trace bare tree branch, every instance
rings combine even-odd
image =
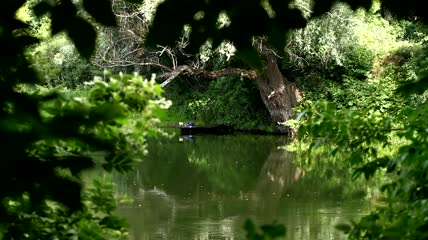
[[[161,86],[164,87],[180,75],[183,74],[190,76],[205,78],[212,79],[217,79],[221,77],[228,76],[237,76],[241,78],[246,78],[254,80],[258,76],[256,71],[252,70],[243,69],[237,68],[230,68],[219,70],[211,71],[203,69],[195,69],[190,67],[186,65],[182,65],[170,72],[159,75],[157,78],[167,78],[163,83],[162,81]]]

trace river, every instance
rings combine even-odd
[[[370,202],[356,193],[364,192],[364,187],[353,185],[347,174],[339,173],[335,174],[333,165],[321,171],[312,170],[308,171],[297,166],[292,153],[280,147],[287,144],[287,139],[279,136],[243,135],[180,137],[169,139],[159,139],[149,142],[149,153],[134,172],[123,175],[114,175],[114,181],[120,194],[125,194],[135,201],[131,204],[125,204],[120,207],[119,214],[127,218],[130,224],[130,239],[141,240],[163,239],[192,240],[219,239],[245,239],[244,221],[249,218],[258,225],[277,223],[285,224],[287,231],[287,238],[292,240],[309,239],[336,240],[345,238],[344,234],[335,229],[335,225],[360,218],[370,210]]]

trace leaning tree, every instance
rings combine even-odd
[[[275,49],[268,37],[262,36],[253,37],[251,46],[255,53],[262,61],[253,61],[251,56],[246,68],[234,68],[214,69],[206,68],[197,53],[189,54],[189,46],[192,47],[190,40],[194,31],[189,28],[184,28],[178,40],[171,43],[148,45],[149,39],[147,39],[152,21],[149,15],[148,6],[137,5],[119,0],[115,0],[112,7],[119,24],[113,28],[103,28],[102,35],[97,53],[93,60],[96,65],[118,71],[137,71],[144,74],[156,73],[158,79],[164,87],[178,77],[195,77],[201,79],[216,79],[226,76],[234,76],[254,80],[259,90],[261,98],[270,114],[272,122],[278,125],[279,131],[283,133],[291,133],[288,128],[280,124],[292,118],[294,108],[301,98],[301,92],[292,81],[290,81],[283,75],[278,66],[278,60],[281,56],[280,52]],[[225,28],[226,24],[222,24],[221,28]],[[269,17],[265,11],[265,17]],[[223,12],[219,15],[225,16]]]
[[[214,16],[207,15],[207,11],[198,11],[191,21],[186,23],[176,41],[163,41],[171,36],[157,31],[160,27],[165,27],[169,32],[174,31],[174,23],[159,26],[159,22],[152,18],[152,10],[159,1],[147,1],[142,5],[131,4],[121,0],[114,0],[112,6],[119,24],[113,28],[103,28],[102,35],[97,54],[93,61],[99,67],[128,72],[135,71],[148,75],[155,73],[159,82],[165,87],[176,78],[216,79],[226,76],[234,76],[253,80],[256,84],[264,104],[270,115],[272,121],[282,133],[293,133],[283,123],[293,117],[293,109],[302,97],[302,91],[295,83],[294,76],[280,68],[284,62],[299,69],[299,75],[310,75],[317,71],[326,71],[334,66],[342,66],[354,48],[358,48],[356,32],[352,30],[355,23],[352,10],[344,4],[338,4],[323,16],[309,21],[305,26],[300,18],[308,19],[318,15],[316,6],[311,6],[311,2],[304,0],[296,1],[291,9],[283,14],[293,14],[297,17],[292,22],[282,18],[278,19],[271,6],[265,4],[256,22],[242,22],[241,18],[251,18],[245,15],[237,17],[227,11],[218,11],[226,6],[208,5],[214,8]],[[244,59],[244,63],[238,68],[228,66],[214,68],[208,63],[219,60],[208,56],[215,54]],[[247,38],[227,31],[237,21],[243,29],[252,27],[258,29],[262,23],[269,27],[268,31],[259,31],[258,35],[253,34]],[[289,31],[287,39],[281,32],[282,24],[288,24],[288,28],[306,27]],[[229,36],[220,40],[210,36],[208,30]],[[198,33],[198,26],[206,29],[216,17],[215,29],[209,29]],[[205,40],[196,53],[193,48],[198,45],[201,37]],[[156,44],[150,44],[153,34],[160,39]],[[162,14],[164,4],[157,10]],[[242,45],[249,38],[249,45]]]

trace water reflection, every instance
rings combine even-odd
[[[262,212],[267,213],[272,216],[276,216],[278,205],[283,194],[287,194],[286,192],[287,188],[300,179],[303,172],[300,168],[296,167],[292,164],[293,157],[293,153],[290,152],[277,146],[277,147],[271,149],[270,153],[260,172],[255,189],[257,199],[254,208]],[[287,143],[285,142],[278,146],[283,146]]]
[[[260,224],[271,223],[275,220],[286,225],[288,229],[288,239],[341,239],[341,234],[334,229],[334,224],[350,220],[368,211],[368,206],[364,200],[343,200],[344,198],[327,198],[313,197],[309,194],[296,194],[298,191],[306,191],[303,180],[307,177],[303,170],[293,165],[293,154],[279,147],[286,144],[286,139],[275,136],[262,136],[239,135],[235,136],[199,136],[190,141],[186,140],[181,141],[164,139],[151,142],[149,146],[149,155],[136,171],[125,176],[116,175],[114,179],[121,193],[126,193],[135,200],[132,204],[121,206],[120,213],[128,218],[131,225],[131,234],[134,239],[244,239],[243,222],[249,217]],[[306,198],[296,197],[302,195]]]

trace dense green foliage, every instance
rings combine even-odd
[[[197,122],[197,123],[210,125],[217,124],[222,124],[231,126],[235,129],[246,130],[251,130],[255,129],[264,130],[268,130],[272,128],[269,123],[269,114],[262,102],[257,88],[255,84],[252,80],[229,77],[224,77],[217,80],[208,82],[201,81],[197,86],[194,86],[196,80],[192,82],[182,80],[178,80],[168,87],[169,90],[166,96],[174,102],[170,110],[172,114],[178,115],[177,117]],[[188,88],[193,88],[193,91],[189,91]]]
[[[144,137],[157,131],[153,128],[153,116],[161,107],[165,106],[160,98],[161,88],[152,81],[144,80],[139,76],[122,75],[109,77],[109,83],[99,80],[95,80],[90,90],[85,94],[78,96],[51,89],[44,91],[36,86],[40,81],[29,60],[26,51],[28,46],[37,42],[36,38],[31,35],[30,26],[14,18],[24,1],[6,1],[1,3],[0,34],[0,45],[6,49],[0,60],[1,109],[0,114],[0,134],[2,138],[1,185],[2,190],[0,194],[0,239],[15,239],[66,238],[99,239],[116,238],[126,233],[123,222],[112,214],[115,205],[110,188],[96,183],[82,195],[80,175],[83,170],[91,168],[97,162],[108,171],[116,170],[122,172],[130,169],[133,163],[144,154]],[[51,6],[43,2],[36,9],[36,16],[47,10],[52,10],[52,28],[53,34],[65,29],[82,55],[89,58],[95,46],[89,46],[95,31],[85,21],[76,15],[77,10],[71,2],[64,1],[60,4]],[[130,112],[145,116],[135,120],[130,119]],[[85,6],[91,14],[95,6]],[[100,17],[100,23],[111,23]],[[40,61],[34,64],[42,67],[44,63]],[[42,68],[40,74],[50,72]],[[108,0],[103,6],[110,8]]]
[[[94,180],[92,186],[87,186],[84,191],[82,197],[83,205],[81,211],[73,212],[54,201],[45,201],[36,209],[28,213],[29,206],[32,205],[31,200],[26,194],[21,199],[9,200],[7,204],[9,205],[8,210],[9,214],[17,215],[17,220],[8,226],[6,231],[0,235],[3,239],[101,239],[127,239],[126,220],[113,214],[117,203],[115,198],[113,198],[113,186],[101,180]]]
[[[25,50],[25,54],[33,69],[36,71],[41,84],[53,87],[60,85],[67,88],[74,88],[86,81],[91,81],[95,75],[102,75],[102,71],[97,70],[96,68],[80,57],[72,42],[69,41],[66,34],[60,34],[50,37],[51,26],[52,20],[47,16],[38,18],[31,9],[38,1],[31,0],[21,7],[16,14],[17,18],[28,24],[28,33],[33,36],[43,40],[30,46]]]
[[[424,164],[426,156],[426,106],[426,102],[417,107],[409,106],[402,108],[398,114],[394,115],[347,110],[338,111],[335,105],[327,104],[322,104],[306,113],[311,117],[310,124],[301,129],[301,134],[310,132],[311,137],[316,139],[315,144],[333,144],[332,152],[346,152],[345,159],[350,162],[355,169],[354,176],[364,175],[366,179],[370,178],[378,171],[385,171],[391,176],[390,181],[382,187],[385,205],[374,212],[355,225],[350,233],[352,237],[368,239],[381,239],[385,237],[397,238],[399,236],[408,239],[422,239],[424,233],[423,229],[425,218],[424,205],[425,191],[424,186],[426,171]]]
[[[14,172],[3,174],[3,184],[14,186],[13,190],[17,195],[5,195],[3,208],[6,212],[7,223],[2,224],[5,238],[21,238],[28,235],[35,238],[40,235],[55,234],[55,225],[48,225],[63,222],[61,226],[73,232],[69,234],[97,234],[101,236],[109,227],[108,222],[111,217],[114,200],[105,201],[101,200],[93,210],[88,204],[93,204],[93,198],[112,198],[108,194],[80,199],[80,183],[79,178],[81,170],[92,167],[95,161],[108,171],[115,170],[121,172],[130,170],[135,162],[140,161],[145,152],[145,138],[157,134],[155,114],[168,106],[168,102],[160,99],[161,88],[152,81],[144,80],[139,76],[116,76],[117,80],[111,76],[109,83],[98,80],[91,82],[91,86],[84,95],[66,94],[59,94],[52,96],[51,90],[31,92],[31,96],[50,96],[51,100],[40,103],[40,116],[43,122],[51,123],[49,130],[61,133],[60,137],[48,137],[41,139],[29,146],[26,150],[31,160],[40,159],[43,169],[39,168],[22,159],[11,160],[2,164],[16,163]],[[17,181],[8,174],[23,174],[28,177],[32,176],[33,181],[27,182],[24,178]],[[43,218],[47,225],[32,225],[34,229],[25,226],[23,221],[38,222]],[[99,223],[94,221],[100,217],[90,217],[97,214],[100,210],[107,218]],[[31,125],[24,123],[19,127],[21,131],[31,129]],[[18,92],[24,94],[29,94],[28,87],[24,86]],[[40,185],[52,188],[49,192],[40,191]],[[70,132],[77,127],[77,137],[69,137]],[[96,185],[94,190],[89,190],[88,195],[93,191],[104,191],[100,186]],[[83,125],[77,125],[80,116],[87,123]],[[74,212],[75,208],[82,209],[79,204],[80,200],[84,203],[82,211]],[[34,218],[26,219],[24,215],[35,213]],[[19,185],[29,190],[20,193]],[[50,164],[44,163],[49,159],[57,159]],[[119,223],[113,228],[122,231]],[[97,211],[96,207],[108,207]],[[63,127],[64,121],[68,124],[67,128]],[[60,202],[59,203],[46,200],[44,198]],[[81,140],[93,143],[89,145]],[[22,228],[13,228],[22,224]],[[96,224],[101,225],[94,229]],[[53,169],[49,170],[50,165]]]
[[[425,228],[426,224],[426,171],[425,167],[427,159],[426,152],[428,138],[426,129],[427,93],[423,84],[418,88],[414,87],[415,82],[424,81],[424,74],[421,68],[426,60],[425,40],[419,41],[409,38],[411,46],[394,50],[380,58],[363,82],[347,79],[338,90],[335,85],[330,85],[330,90],[315,94],[328,102],[309,102],[299,116],[304,118],[303,124],[299,129],[300,140],[311,142],[310,150],[317,152],[318,146],[328,146],[333,157],[351,163],[354,179],[362,175],[366,179],[371,179],[383,174],[387,177],[380,188],[381,194],[380,206],[374,210],[371,214],[350,226],[341,224],[340,229],[348,233],[351,239],[421,239],[426,238]]]
[[[52,87],[62,86],[66,88],[73,89],[81,85],[85,82],[91,81],[95,75],[102,76],[102,72],[86,61],[79,56],[74,47],[64,35],[58,35],[51,39],[48,39],[28,49],[27,52],[28,58],[41,80],[41,84]]]

